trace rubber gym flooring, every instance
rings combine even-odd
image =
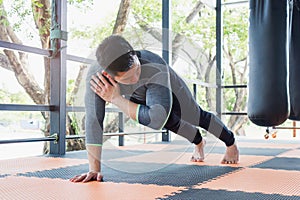
[[[231,199],[245,200],[253,199],[257,200],[264,199],[300,199],[300,140],[277,140],[251,139],[237,138],[240,152],[240,164],[220,165],[225,149],[224,145],[214,140],[208,140],[205,150],[206,154],[205,162],[195,163],[189,161],[193,149],[192,145],[181,139],[175,140],[169,143],[162,143],[131,145],[120,147],[111,144],[103,146],[102,171],[104,175],[104,182],[74,183],[67,180],[73,176],[85,172],[89,169],[85,151],[68,152],[62,157],[39,156],[5,160],[0,161],[0,200],[27,199],[33,200],[38,199],[74,199],[107,199],[111,200],[124,199],[134,200],[153,199]]]

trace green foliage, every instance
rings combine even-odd
[[[76,113],[71,113],[73,114],[69,114],[69,115],[71,119],[71,124],[70,124],[72,129],[74,130],[75,134],[75,135],[79,135],[80,131],[80,127],[78,123],[78,119],[77,118]]]
[[[8,18],[2,18],[0,22],[7,26],[10,25],[16,33],[21,33],[23,38],[25,35],[27,39],[31,39],[33,38],[37,31],[35,30],[35,26],[33,21],[32,18],[33,15],[31,5],[31,1],[21,0],[7,1],[3,1],[3,0],[0,2],[4,4],[4,9],[6,10],[2,10],[1,9],[0,14],[7,17]]]
[[[247,57],[248,52],[247,50],[248,44],[247,46],[248,40],[248,8],[246,7],[238,7],[240,8],[235,8],[225,9],[224,12],[224,20],[223,25],[224,41],[226,44],[227,49],[229,50],[236,60],[238,60]]]
[[[91,40],[90,45],[91,48],[93,48],[97,46],[104,38],[112,34],[112,32],[115,21],[113,18],[112,20],[112,16],[108,17],[107,16],[107,20],[102,20],[105,21],[105,24],[98,25],[95,29],[95,27],[87,26],[79,28],[81,29],[75,28],[73,28],[70,30],[71,38],[76,39],[87,39]]]
[[[202,7],[197,15],[190,23],[185,22],[187,16],[195,5],[194,1],[188,0],[190,1],[185,1],[185,5],[182,5],[182,1],[174,1],[172,5],[172,32],[177,33],[184,34],[188,38],[193,38],[193,40],[199,42],[204,49],[211,51],[215,46],[215,42],[216,34],[215,36],[216,25],[215,20],[216,14],[215,16],[215,11],[205,6]]]
[[[146,23],[151,25],[153,26],[157,26],[158,24],[159,21],[160,23],[162,16],[162,9],[161,11],[162,5],[162,1],[144,0],[145,1],[137,0],[132,0],[132,4],[131,8],[133,13],[134,14],[141,17]]]
[[[36,28],[34,22],[32,19],[33,15],[33,12],[32,7],[35,6],[39,8],[43,8],[44,4],[41,3],[37,0],[27,1],[29,0],[23,0],[5,1],[1,0],[1,3],[4,2],[6,7],[7,14],[11,23],[10,25],[13,27],[14,31],[22,33],[23,35],[26,34],[27,39],[33,39],[38,32],[40,36],[41,35],[48,34],[50,30],[51,20],[51,18],[45,19],[41,17],[43,16],[38,16],[39,20],[43,20],[45,22],[45,26],[36,31]],[[68,0],[69,6],[73,6],[84,11],[86,11],[90,10],[93,4],[94,0]],[[47,12],[51,13],[51,10],[47,10]],[[47,1],[51,1],[53,0],[49,0]]]
[[[6,92],[4,90],[0,89],[0,100],[1,102],[5,102],[9,99],[7,99]]]
[[[231,89],[225,89],[223,90],[224,100],[226,101],[222,102],[225,104],[224,107],[225,105],[224,109],[228,111],[233,111],[234,105],[236,100],[235,97],[234,89],[230,88]]]
[[[69,79],[67,83],[67,95],[66,93],[67,96],[66,97],[67,101],[72,97],[70,96],[75,86],[75,80],[73,79]]]
[[[27,104],[32,103],[32,101],[29,97],[28,95],[24,95],[24,93],[19,91],[20,92],[14,93],[8,92],[7,89],[3,88],[5,89],[0,89],[0,102],[11,104]]]
[[[8,25],[8,20],[4,18],[1,18],[0,21],[0,23],[4,25]],[[6,16],[7,15],[4,9],[2,8],[0,8],[0,16]]]
[[[198,51],[206,52],[207,57],[214,56],[216,47],[216,14],[214,10],[206,6],[202,7],[199,12],[190,23],[186,23],[186,18],[198,1],[192,0],[183,1],[175,0],[172,3],[172,29],[173,35],[179,33],[183,35],[198,47]],[[225,49],[229,51],[234,61],[237,61],[246,58],[248,53],[247,49],[248,37],[248,7],[238,7],[236,8],[230,7],[223,10],[223,40]],[[139,15],[148,25],[159,27],[161,26],[161,4],[150,2],[152,1],[138,2],[136,5],[132,7],[134,13]],[[229,89],[224,91],[226,101],[224,101],[226,110],[232,110],[235,102],[235,94],[233,89]],[[225,70],[225,82],[232,82],[231,69],[225,64],[223,66]],[[198,90],[198,100],[201,105],[207,105],[205,98],[205,90]],[[240,70],[239,68],[244,66],[244,62],[235,64],[235,68],[238,82],[240,79],[239,75]],[[199,57],[200,66],[206,66],[205,61]],[[242,80],[242,83],[246,83],[246,80]],[[246,97],[244,97],[244,105],[246,101]],[[227,61],[225,57],[224,64]]]
[[[39,119],[42,117],[41,116],[40,112],[36,112],[18,111],[19,112],[11,111],[2,111],[0,117],[0,122],[9,124],[11,123],[15,123],[19,120],[35,118],[33,119]],[[30,99],[28,95],[24,94],[24,92],[19,92],[13,93],[6,91],[8,90],[4,88],[0,89],[0,103],[11,104],[31,104],[33,103],[31,99]]]
[[[27,2],[29,1],[21,0],[14,0],[16,1],[11,1],[7,6],[9,7],[5,10],[7,10],[8,18],[9,16],[12,20],[12,24],[11,24],[14,30],[18,32],[22,31],[24,27],[24,21],[27,26],[27,22],[30,21],[32,16],[32,10],[31,5]]]
[[[248,52],[248,7],[242,6],[237,8],[228,8],[224,10],[223,33],[225,50],[230,52],[234,61],[237,61],[248,57]],[[234,89],[226,89],[224,91],[225,105],[225,109],[231,111],[233,110],[234,104],[236,102]],[[247,79],[241,80],[239,72],[244,69],[245,61],[235,64],[235,69],[237,77],[237,84],[247,84]],[[224,70],[225,78],[224,80],[225,84],[233,84],[232,79],[231,71],[230,67],[226,64],[223,65]],[[247,97],[245,96],[241,107],[244,108],[246,104]],[[238,89],[241,90],[246,90],[244,89]]]
[[[45,6],[41,3],[37,1],[39,0],[33,0],[32,2],[32,6],[33,5],[39,8],[43,8]]]
[[[74,6],[82,10],[87,11],[91,9],[93,5],[94,0],[69,0],[67,1],[69,5]]]

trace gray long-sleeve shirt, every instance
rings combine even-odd
[[[137,116],[136,118],[139,123],[154,129],[160,129],[166,126],[166,123],[172,124],[169,119],[170,114],[173,112],[180,118],[184,119],[181,126],[184,130],[180,132],[189,132],[181,134],[189,140],[192,141],[195,136],[197,129],[191,124],[199,124],[199,107],[192,96],[188,88],[184,82],[166,63],[160,56],[149,51],[143,50],[136,52],[141,64],[141,73],[139,81],[136,84],[128,85],[119,84],[121,93],[123,95],[128,99],[138,104]],[[102,145],[103,129],[103,121],[105,114],[105,101],[95,94],[90,88],[89,82],[92,74],[102,70],[99,66],[92,66],[87,76],[85,100],[86,116],[86,141],[87,145]],[[177,104],[174,104],[173,99],[176,99]],[[180,131],[177,127],[175,132]]]

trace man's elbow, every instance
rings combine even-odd
[[[149,127],[155,130],[160,130],[164,127],[165,123],[165,121],[161,120],[155,120],[151,121],[151,122],[148,127]]]

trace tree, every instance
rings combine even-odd
[[[8,69],[14,72],[17,80],[21,86],[25,89],[26,92],[36,104],[43,104],[48,102],[47,96],[49,96],[45,92],[39,85],[33,77],[33,76],[27,68],[28,66],[28,58],[26,54],[21,52],[18,54],[12,51],[8,50],[4,50],[4,54],[1,54],[2,59],[5,61],[1,63],[1,67]],[[5,9],[2,0],[0,3],[0,10],[1,14],[0,23],[0,40],[19,44],[23,44],[16,34],[7,17],[7,13]],[[43,48],[48,48],[48,42],[49,34],[44,27],[49,26],[45,20],[40,20],[41,22],[36,21],[37,28],[42,31],[40,31],[40,35],[41,41]],[[34,5],[32,6],[36,9],[35,13],[40,13],[40,18],[46,19],[50,16],[47,10],[49,10],[49,4],[45,4],[42,9]],[[45,58],[45,64],[46,72],[49,67],[49,61]],[[48,72],[44,74],[47,76]],[[44,85],[49,85],[48,83]],[[41,11],[44,10],[44,12]]]
[[[248,8],[244,6],[244,7],[226,9],[224,12],[224,48],[223,46],[224,57],[228,64],[224,68],[229,72],[228,76],[229,78],[225,79],[225,83],[228,84],[237,85],[242,84],[246,85],[247,81],[247,74],[248,64],[247,60],[248,54]],[[232,111],[240,112],[245,110],[246,104],[246,100],[247,92],[246,88],[236,88],[231,91],[225,91],[224,97],[226,104],[226,109]],[[233,131],[237,133],[247,121],[247,117],[242,116],[238,115],[231,115],[228,121],[228,126],[232,128]]]
[[[214,71],[216,58],[215,45],[216,37],[215,33],[216,27],[216,18],[215,11],[206,5],[202,0],[198,1],[172,1],[172,29],[173,35],[172,50],[173,56],[172,64],[175,65],[179,54],[184,54],[192,64],[196,72],[195,78],[203,81],[207,83],[213,83],[215,76]],[[226,78],[225,84],[245,84],[248,64],[247,61],[248,11],[246,7],[225,9],[223,14],[224,22],[223,37],[224,35],[224,45],[223,47],[225,63],[228,63],[229,68],[224,64],[224,69],[231,72],[228,78]],[[161,41],[161,35],[155,26],[161,19],[160,11],[158,3],[149,0],[144,2],[137,1],[133,10],[135,19],[142,30],[149,33],[156,39]],[[238,112],[245,110],[246,100],[246,90],[242,88],[240,89],[234,89],[234,93],[227,91],[224,92],[225,101],[225,109]],[[236,134],[241,129],[247,118],[237,115],[232,115],[228,121],[228,125]],[[215,95],[213,90],[206,87],[205,92],[206,101],[208,109],[214,110],[214,99]],[[187,7],[192,9],[186,11]]]
[[[185,58],[186,64],[180,68],[190,67],[194,69],[195,73],[193,76],[190,72],[188,78],[197,79],[209,83],[214,83],[215,77],[216,69],[216,51],[215,47],[216,41],[216,15],[215,10],[205,4],[205,2],[200,0],[190,0],[186,1],[172,0],[172,65],[175,67],[179,58]],[[248,16],[246,8],[231,8],[224,11],[224,44],[223,48],[224,54],[224,67],[225,71],[222,75],[226,74],[225,84],[241,84],[246,83],[247,55],[247,36]],[[161,14],[162,1],[143,0],[145,1],[132,0],[131,9],[131,14],[128,19],[128,25],[126,29],[123,33],[136,47],[143,48],[151,48],[154,46],[160,47],[162,35],[161,24],[162,12]],[[224,109],[232,111],[242,111],[245,107],[245,93],[246,89],[235,89],[233,93],[224,89]],[[206,101],[206,108],[210,110],[215,110],[215,90],[210,88],[206,88],[204,93]],[[227,125],[237,133],[245,122],[241,116],[231,116]],[[98,44],[107,32],[107,26],[94,29],[89,29],[90,35],[95,35],[95,39],[92,44]],[[230,71],[229,76],[227,72]]]
[[[187,60],[185,67],[189,67],[195,69],[195,74],[189,77],[196,78],[205,82],[213,82],[215,62],[215,30],[216,26],[215,21],[215,11],[210,8],[201,0],[190,0],[186,1],[172,0],[172,30],[173,36],[172,51],[173,55],[172,64],[175,66],[180,56]],[[143,1],[135,0],[121,0],[117,16],[112,18],[103,26],[99,26],[96,28],[86,28],[85,31],[76,30],[72,30],[73,37],[85,37],[92,38],[91,47],[97,45],[102,39],[111,34],[124,34],[133,39],[141,47],[146,49],[147,45],[143,40],[145,35],[149,36],[160,45],[161,41],[161,1],[155,1],[147,0]],[[247,32],[247,15],[244,10],[236,9],[232,9],[224,12],[224,54],[230,70],[230,78],[226,79],[226,83],[236,84],[245,82],[245,78],[247,63],[247,52],[246,48]],[[26,53],[16,53],[12,51],[5,50],[0,56],[0,67],[13,71],[19,83],[30,97],[36,104],[49,104],[49,75],[50,59],[45,57],[44,60],[44,85],[40,86],[34,78],[28,69],[28,62]],[[39,35],[41,47],[45,49],[49,49],[50,22],[50,0],[31,0],[31,8],[23,8],[23,0],[16,0],[15,12],[20,12],[19,16],[26,17],[31,16]],[[8,14],[4,6],[3,1],[0,1],[1,16],[0,31],[0,40],[22,44],[22,40],[18,38],[14,28],[18,28],[9,21]],[[237,89],[233,92],[225,92],[226,101],[226,109],[232,109],[239,111],[245,108],[245,90]],[[71,93],[68,103],[72,103],[72,96],[76,95],[76,91],[82,78],[82,70],[86,70],[83,65],[76,80],[72,83],[74,90],[69,92]],[[213,103],[214,91],[206,88],[205,91],[207,109],[213,110],[214,102]],[[229,127],[236,131],[240,128],[242,123],[232,123],[240,121],[238,116],[232,116],[228,123]],[[73,116],[67,116],[68,134],[73,134],[78,123],[71,120]],[[105,131],[110,132],[117,131],[117,117],[110,122]],[[86,1],[78,0],[70,0],[70,4],[86,5]],[[47,113],[41,113],[47,122],[49,122],[49,117]],[[48,126],[45,131],[46,136],[49,132]],[[234,17],[231,13],[235,13]]]
[[[29,8],[25,8],[26,2],[23,0],[17,0],[13,2],[14,6],[11,12],[15,12],[20,17],[19,21],[13,24],[9,19],[9,14],[5,8],[3,0],[0,0],[0,40],[18,44],[22,44],[22,40],[16,35],[16,30],[20,25],[22,20],[27,19],[31,16],[31,19],[34,23],[38,32],[41,48],[45,49],[49,49],[50,30],[51,20],[51,7],[50,0],[32,0]],[[35,104],[49,104],[50,100],[50,58],[44,57],[44,85],[40,86],[35,79],[30,70],[28,70],[28,57],[26,53],[18,52],[19,53],[9,50],[4,50],[0,55],[1,67],[14,72],[16,78],[18,82],[24,89]],[[113,33],[121,34],[125,27],[129,10],[130,0],[122,0],[120,4],[120,9],[115,24]],[[69,114],[67,117],[67,134],[74,134],[74,128],[70,125],[74,124]],[[45,135],[49,135],[49,114],[45,112],[41,112],[47,124],[44,131]],[[82,0],[70,0],[69,4],[88,5],[93,2],[91,0],[83,2]],[[77,86],[82,78],[82,72],[80,71],[75,83],[74,90],[71,95],[76,95]],[[49,151],[45,147],[44,152]],[[80,70],[84,70],[83,66]]]

